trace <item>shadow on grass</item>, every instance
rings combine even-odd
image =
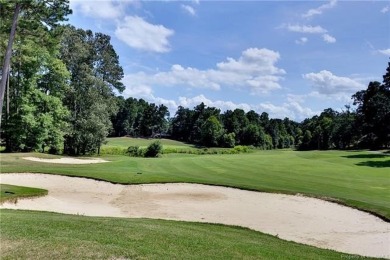
[[[371,167],[380,168],[390,167],[390,160],[385,160],[387,161],[369,161],[357,163],[356,165],[361,166],[367,166]]]
[[[374,153],[370,154],[359,154],[353,155],[341,156],[345,158],[356,159],[368,159],[381,158],[385,158],[390,156],[390,155],[386,154]]]

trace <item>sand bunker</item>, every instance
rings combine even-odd
[[[101,159],[96,158],[88,159],[80,159],[76,158],[66,157],[55,159],[51,159],[32,157],[23,157],[23,159],[33,161],[49,163],[64,164],[86,164],[101,163],[108,162],[108,161]]]
[[[317,199],[298,196],[254,192],[222,187],[193,184],[174,184],[116,185],[104,182],[87,179],[62,176],[38,174],[0,174],[0,183],[43,188],[49,190],[49,195],[40,198],[19,200],[17,204],[5,203],[0,207],[5,208],[39,210],[93,216],[127,217],[136,218],[153,218],[218,223],[241,226],[277,236],[282,239],[290,240],[323,248],[328,248],[343,252],[376,257],[390,257],[390,224],[372,215],[350,208]]]

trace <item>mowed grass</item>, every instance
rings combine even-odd
[[[129,219],[93,217],[89,217],[42,212],[6,210],[0,210],[1,218],[0,226],[1,230],[1,241],[0,245],[1,259],[160,259],[332,259],[353,258],[357,256],[345,254],[281,240],[275,237],[243,228],[219,225],[172,221],[143,219]]]
[[[7,201],[17,201],[18,198],[34,197],[47,195],[48,191],[43,189],[34,188],[28,187],[17,186],[5,184],[0,184],[0,203]]]
[[[148,146],[152,143],[156,141],[160,141],[162,145],[166,148],[195,148],[195,146],[191,144],[187,144],[179,141],[168,139],[160,138],[162,139],[147,139],[143,138],[123,137],[114,137],[110,138],[107,138],[107,143],[102,147],[116,147],[127,148],[130,146],[138,146],[144,148]]]
[[[274,150],[270,151],[259,151],[247,154],[223,155],[199,155],[173,154],[165,155],[161,158],[136,158],[124,156],[108,156],[102,157],[112,162],[100,164],[80,165],[55,164],[35,162],[21,159],[26,156],[38,156],[52,158],[58,157],[42,154],[1,154],[1,172],[25,172],[59,174],[73,176],[79,176],[117,183],[129,184],[152,183],[185,182],[227,186],[251,190],[292,194],[300,193],[309,196],[327,199],[374,213],[390,221],[390,170],[389,165],[390,157],[384,154],[374,153],[367,151],[314,151],[302,152],[287,150]]]

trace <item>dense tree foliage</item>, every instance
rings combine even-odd
[[[171,121],[171,136],[175,139],[206,146],[214,146],[231,147],[237,144],[244,145],[250,145],[264,149],[281,148],[289,148],[295,145],[295,136],[298,127],[298,123],[292,121],[287,118],[283,120],[275,119],[269,120],[268,114],[264,112],[260,115],[252,110],[246,113],[243,109],[228,110],[221,114],[219,109],[208,107],[202,103],[192,110],[187,108],[179,107],[175,115]]]
[[[377,82],[370,82],[366,90],[359,91],[352,96],[353,104],[357,106],[356,111],[351,111],[351,107],[347,106],[345,111],[337,112],[331,109],[327,109],[322,112],[320,116],[315,116],[310,119],[305,120],[300,124],[303,131],[302,141],[297,148],[304,150],[313,149],[335,149],[364,148],[375,149],[386,148],[390,146],[390,62],[383,77],[383,83]]]
[[[366,90],[360,91],[353,95],[354,105],[357,105],[357,120],[361,126],[362,139],[361,142],[364,147],[375,148],[380,148],[384,146],[388,146],[390,143],[390,88],[388,83],[381,84],[378,82],[371,82]]]
[[[71,13],[68,0],[0,0],[0,13],[1,17],[0,30],[1,39],[8,39],[7,42],[3,41],[1,42],[0,53],[1,60],[3,61],[1,71],[2,77],[0,83],[0,126],[1,126],[4,95],[6,87],[10,76],[12,49],[15,39],[18,40],[17,35],[30,36],[29,38],[36,42],[40,41],[44,45],[47,43],[43,40],[49,40],[51,42],[52,37],[47,37],[47,35],[53,32],[60,22],[66,20],[66,16]],[[19,33],[16,32],[18,28]]]
[[[168,108],[164,105],[157,105],[153,103],[149,103],[142,99],[129,98],[125,100],[122,96],[116,98],[119,108],[118,112],[111,118],[113,125],[113,131],[111,132],[111,136],[123,136],[146,137],[153,137],[160,136],[168,131],[168,120],[169,113]]]
[[[65,94],[64,103],[71,113],[70,114],[69,122],[71,127],[70,131],[65,135],[65,140],[64,149],[66,153],[73,154],[84,154],[98,150],[111,130],[111,116],[115,115],[117,111],[117,107],[114,90],[123,91],[124,87],[120,81],[123,76],[123,71],[119,63],[119,59],[110,43],[110,37],[100,33],[93,34],[90,30],[77,29],[70,26],[62,27],[61,50],[61,57],[70,73],[70,82],[68,91]]]
[[[5,70],[3,64],[2,71],[2,79],[7,81],[5,112],[2,116],[2,135],[7,151],[19,151],[40,150],[44,151],[46,146],[53,151],[59,150],[62,144],[64,134],[68,128],[66,120],[68,113],[61,100],[62,94],[66,88],[66,82],[70,77],[63,63],[59,57],[59,40],[56,26],[59,21],[63,20],[65,15],[69,13],[68,1],[7,1],[1,4],[2,23],[0,29],[1,38],[6,40],[11,20],[14,7],[19,4],[20,10],[18,32],[14,35],[15,41],[12,50],[12,61],[9,66],[9,70]],[[6,46],[10,45],[1,41],[1,55],[5,55]]]

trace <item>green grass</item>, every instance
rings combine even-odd
[[[148,146],[153,142],[157,140],[161,142],[164,147],[169,148],[195,148],[195,146],[191,144],[187,144],[182,142],[169,139],[163,139],[165,138],[157,139],[133,138],[131,137],[114,137],[112,138],[107,138],[107,144],[103,145],[102,149],[103,148],[107,146],[108,147],[118,147],[127,148],[130,146],[137,146],[142,147],[144,148]]]
[[[43,196],[47,194],[48,192],[47,190],[28,187],[17,186],[5,184],[0,184],[0,203],[6,201],[15,201],[18,199],[16,198],[28,197]]]
[[[275,237],[243,228],[229,226],[160,220],[89,217],[30,211],[0,210],[1,220],[0,224],[1,232],[0,242],[1,259],[143,259],[328,259],[357,258],[360,256],[344,254],[281,240]]]
[[[147,139],[143,138],[121,137],[116,137],[112,138],[107,138],[107,143],[100,148],[100,154],[105,156],[108,155],[129,155],[128,150],[129,147],[137,147],[144,150],[153,142],[158,141],[162,144],[163,148],[162,154],[180,153],[185,154],[195,154],[199,155],[208,154],[227,154],[246,153],[251,151],[253,149],[243,146],[237,146],[233,148],[209,147],[202,147],[191,144],[185,143],[179,141],[168,139]]]
[[[153,183],[181,182],[198,183],[235,187],[243,189],[292,194],[298,193],[337,201],[344,204],[374,213],[390,221],[390,177],[389,164],[390,156],[366,151],[316,151],[302,152],[287,150],[273,150],[271,151],[258,151],[247,154],[225,155],[203,155],[171,154],[165,155],[161,158],[135,158],[124,156],[106,156],[102,158],[113,161],[109,163],[86,165],[64,165],[33,162],[21,159],[26,156],[56,157],[43,154],[1,154],[1,172],[24,172],[47,173],[74,176],[80,176],[124,184]]]

